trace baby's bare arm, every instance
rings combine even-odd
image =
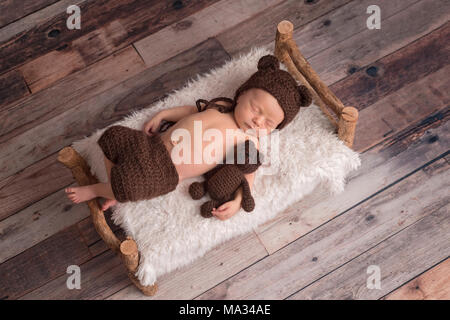
[[[178,107],[175,107],[163,110],[160,113],[160,115],[163,120],[176,122],[185,117],[191,114],[198,112],[197,107],[195,106],[182,106]]]
[[[145,124],[143,130],[147,135],[151,135],[158,131],[160,127],[162,120],[170,121],[173,122],[177,122],[181,119],[186,116],[194,113],[198,111],[195,106],[182,106],[180,107],[176,107],[168,109],[165,109],[157,113],[149,120]]]

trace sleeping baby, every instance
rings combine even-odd
[[[105,210],[119,202],[137,201],[157,197],[175,190],[178,184],[185,179],[200,176],[211,170],[218,165],[236,144],[246,140],[252,140],[259,150],[259,138],[285,127],[296,115],[301,107],[309,106],[313,100],[306,86],[298,86],[296,81],[288,72],[279,69],[279,61],[274,55],[266,55],[259,60],[258,69],[236,92],[233,100],[228,98],[220,97],[207,101],[202,99],[196,100],[196,106],[182,106],[162,110],[146,123],[142,131],[118,125],[111,126],[100,136],[98,143],[103,152],[105,165],[108,176],[108,182],[78,187],[65,188],[67,195],[75,204],[103,196],[106,200],[101,209]],[[241,187],[236,192],[233,200],[224,203],[217,208],[213,208],[211,214],[221,220],[229,218],[241,209],[242,195]],[[244,175],[252,190],[255,172]],[[204,139],[204,133],[212,133],[225,138],[221,139]],[[204,159],[205,150],[214,150],[208,159]],[[163,123],[171,125],[163,130]],[[228,139],[231,133],[232,140]]]

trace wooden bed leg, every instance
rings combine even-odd
[[[127,237],[127,240],[123,241],[120,246],[120,250],[122,258],[128,270],[128,275],[130,279],[139,290],[148,296],[152,296],[156,294],[157,288],[157,284],[146,286],[141,285],[141,284],[135,275],[135,273],[139,264],[139,257],[138,248],[136,243],[131,237]]]
[[[352,148],[354,140],[357,120],[358,120],[358,110],[353,107],[345,107],[342,111],[339,119],[339,123],[338,136],[349,148]]]

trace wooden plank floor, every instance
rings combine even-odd
[[[90,0],[27,0],[19,7],[14,1],[5,1],[0,9],[0,299],[449,299],[450,210],[449,177],[450,118],[450,3],[445,0],[370,1],[366,0],[303,1],[271,0],[158,1],[116,0],[105,2]],[[252,232],[234,239],[212,250],[191,265],[158,278],[159,292],[153,297],[143,296],[131,283],[119,258],[108,249],[95,231],[86,204],[74,205],[65,197],[64,188],[76,184],[69,171],[56,161],[58,151],[65,146],[117,121],[132,111],[147,107],[198,74],[207,72],[255,46],[267,46],[273,50],[276,24],[284,19],[294,23],[294,39],[314,69],[345,105],[355,106],[360,112],[354,148],[361,153],[362,167],[348,177],[345,193],[331,198],[320,189]],[[81,8],[82,24],[80,31],[65,28],[67,6],[76,4]],[[381,30],[369,30],[366,25],[367,7],[375,3],[381,8]],[[68,265],[78,265],[81,269],[81,289],[68,290],[66,286]],[[380,286],[372,289],[367,285],[371,266],[379,267]],[[108,220],[117,235],[123,239],[123,231]]]

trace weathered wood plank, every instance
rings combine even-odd
[[[62,78],[72,73],[96,62],[128,44],[132,44],[132,39],[137,40],[141,37],[140,33],[136,34],[136,27],[131,28],[130,25],[135,25],[136,21],[130,18],[135,12],[130,13],[130,17],[126,16],[115,20],[105,21],[104,25],[94,29],[88,33],[84,34],[70,42],[62,44],[56,49],[42,55],[33,60],[26,63],[19,68],[24,74],[29,87],[33,93],[48,87],[53,83]],[[139,12],[139,16],[150,18],[154,13],[148,5]],[[141,32],[148,33],[148,28],[144,28],[138,27]],[[189,10],[195,12],[194,8],[186,8],[182,11]],[[164,48],[160,43],[157,48]],[[183,49],[186,50],[192,46],[188,46]],[[84,14],[83,16],[83,29],[84,27]],[[130,10],[135,10],[135,8],[130,8]],[[169,58],[166,54],[165,59]]]
[[[58,1],[59,0],[23,0],[19,2],[12,0],[4,0],[0,2],[0,28],[10,23],[45,7],[49,5]]]
[[[248,0],[244,1],[228,0],[224,0],[211,5],[204,9],[191,15],[184,19],[134,43],[135,47],[142,57],[147,66],[151,66],[156,65],[208,39],[238,24],[243,22],[269,8],[282,2],[281,0]],[[336,2],[342,2],[342,0]]]
[[[94,226],[91,217],[82,220],[77,223],[78,228],[85,242],[89,247],[89,249],[93,257],[97,256],[105,251],[109,250],[109,248],[106,244],[101,238]],[[105,213],[105,219],[107,223],[118,239],[122,241],[126,239],[126,235],[124,230],[117,225],[115,225],[111,218],[111,209],[108,209]]]
[[[163,1],[129,0],[95,0],[80,0],[76,1],[62,1],[42,10],[36,13],[37,19],[33,16],[25,17],[23,21],[9,25],[0,31],[0,74],[41,56],[75,40],[97,29],[101,28],[115,20],[120,22],[126,31],[121,39],[117,41],[114,51],[121,49],[142,38],[157,31],[166,26],[210,5],[218,0],[207,0],[169,3]],[[66,26],[66,20],[69,15],[66,12],[67,7],[73,4],[79,5],[82,16],[82,22],[81,29],[69,30]],[[102,56],[97,58],[103,58],[112,53],[111,51]],[[21,51],[20,55],[16,54]]]
[[[334,298],[344,297],[343,292],[347,293],[349,285],[345,285],[335,276],[328,277],[328,273],[341,266],[346,272],[336,272],[340,275],[345,274],[346,280],[352,283],[353,292],[359,292],[356,298],[361,298],[361,287],[366,285],[366,266],[372,264],[383,264],[382,270],[415,270],[444,257],[448,255],[450,236],[450,221],[448,213],[450,198],[448,193],[450,177],[450,166],[445,159],[441,158],[438,165],[427,171],[420,170],[408,176],[399,182],[383,190],[368,200],[333,219],[329,222],[244,270],[201,295],[198,299],[282,299],[287,297],[315,281],[321,288],[300,291],[315,293],[312,297],[323,296]],[[388,238],[420,220],[430,222],[427,227],[413,227],[407,240],[413,240],[414,233],[420,241],[415,240],[410,247],[406,242],[394,241],[403,245],[389,248],[389,264],[385,263],[388,255],[378,256],[386,260],[377,259],[377,250],[370,250],[370,254],[363,253],[382,242],[389,243]],[[417,242],[423,243],[417,246],[419,250],[412,254]],[[429,249],[430,255],[423,252],[424,248]],[[423,239],[430,236],[434,234],[429,241]],[[403,250],[408,250],[408,254],[402,255]],[[385,276],[389,271],[381,271]],[[361,253],[366,258],[360,259]],[[435,242],[435,249],[431,248]],[[382,243],[379,248],[385,247]]]
[[[127,35],[127,31],[119,21],[114,20],[102,27],[94,30],[74,40],[69,44],[65,44],[17,68],[23,72],[28,85],[33,93],[50,86],[55,82],[62,78],[96,62],[107,56],[117,50],[117,46]]]
[[[63,78],[66,76],[84,68],[86,64],[79,52],[66,47],[62,46],[61,47],[27,63],[17,68],[23,75],[26,82],[32,93],[35,93],[49,86],[58,80]]]
[[[88,217],[76,223],[80,232],[84,239],[86,244],[90,246],[94,244],[101,239],[94,226],[91,217]],[[108,209],[105,213],[105,219],[107,223],[110,227],[115,234],[120,228],[116,225],[115,225],[111,218],[111,209]]]
[[[448,257],[446,260],[405,284],[382,298],[386,300],[450,300],[450,260]]]
[[[49,19],[51,19],[59,15],[65,17],[67,16],[66,11],[70,5],[74,5],[81,6],[79,5],[87,0],[60,0],[53,3],[53,4],[32,13],[18,20],[7,25],[0,29],[0,43],[1,47],[13,45],[17,38],[24,34],[33,30],[40,33],[43,31],[46,37],[45,30],[48,28],[41,28],[41,26],[45,25]],[[24,38],[26,39],[30,36],[26,36]],[[50,28],[47,32],[51,30]]]
[[[355,1],[313,1],[309,2],[292,0],[283,2],[276,6],[228,30],[217,36],[227,52],[234,57],[256,45],[268,45],[273,51],[274,45],[275,31],[278,23],[283,20],[290,20],[295,27],[293,36],[303,55],[309,58],[325,49],[338,43],[366,29],[367,7],[373,3],[367,0]],[[420,0],[391,1],[385,0],[376,1],[383,13],[381,17],[382,22],[390,16],[402,11]]]
[[[4,133],[11,129],[20,127],[0,137],[0,148],[2,152],[0,159],[0,180],[16,172],[58,150],[50,145],[37,137],[46,137],[54,142],[66,137],[73,128],[69,127],[61,128],[61,136],[55,134],[45,121],[65,112],[72,107],[89,98],[95,97],[101,92],[114,86],[142,70],[143,64],[135,50],[131,47],[116,55],[104,60],[94,68],[90,68],[79,74],[75,74],[65,79],[56,86],[47,89],[31,96],[23,101],[12,110],[5,110],[0,113],[0,130]],[[8,163],[6,158],[12,155],[8,151],[13,149],[19,154],[27,154],[30,159],[17,170],[17,164]],[[38,122],[42,124],[39,130],[39,135],[29,139],[21,140],[31,132],[30,127],[36,130]],[[32,159],[31,154],[40,154],[39,159]],[[43,132],[42,127],[46,128]]]
[[[92,256],[94,257],[99,255],[106,251],[110,250],[110,249],[105,242],[101,239],[98,240],[91,245],[89,246],[89,250]],[[115,228],[113,229],[117,231],[114,232],[116,236],[120,241],[124,241],[126,239],[126,235],[124,230],[120,228]]]
[[[450,219],[449,215],[450,209],[450,203],[439,209],[398,233],[336,270],[292,296],[290,299],[359,299],[377,299],[406,281],[410,279],[444,258],[450,255]],[[368,289],[367,284],[367,269],[371,264],[380,267],[381,279],[381,289]]]
[[[0,201],[0,221],[25,207],[70,184],[73,180],[69,170],[56,161],[56,156],[59,149],[75,140],[79,139],[90,134],[93,130],[104,127],[118,120],[135,108],[145,107],[163,96],[169,91],[183,84],[184,79],[190,74],[207,72],[211,67],[216,67],[228,58],[216,41],[210,40],[193,51],[189,50],[159,67],[149,69],[134,80],[130,80],[117,88],[92,97],[83,104],[62,115],[63,119],[57,118],[37,128],[41,149],[35,149],[28,143],[35,140],[34,134],[26,133],[13,140],[20,144],[11,146],[18,156],[23,148],[27,148],[23,155],[25,158],[34,157],[30,166],[7,178],[0,181],[0,198],[5,201]],[[166,85],[159,84],[162,78],[166,81]],[[49,150],[49,146],[55,146],[53,153]],[[86,122],[82,119],[99,119]],[[3,143],[3,153],[8,149]],[[48,157],[40,160],[41,156],[46,156],[48,151]]]
[[[448,40],[450,37],[450,21],[444,25],[431,33],[392,54],[372,63],[353,75],[337,83],[333,84],[332,88],[334,93],[339,96],[345,105],[354,106],[361,110],[388,95],[408,85],[429,75],[450,64],[450,44]],[[388,84],[384,79],[389,79]]]
[[[20,103],[0,108],[0,143],[3,143],[11,138],[52,118],[68,110],[72,107],[89,98],[93,97],[144,70],[145,66],[134,48],[130,46],[89,67],[67,77],[53,86],[20,100]]]
[[[9,72],[0,76],[0,108],[10,103],[26,96],[30,95],[30,91],[27,87],[27,85],[21,72],[17,70],[13,70]]]
[[[58,154],[54,153],[22,170],[16,174],[0,181],[0,221],[38,201],[58,190],[72,183],[74,180],[70,171],[56,160]]]
[[[407,137],[401,132],[397,135],[401,138],[395,137],[384,143],[391,144],[390,140],[396,143],[386,149],[380,146],[361,155],[362,167],[348,175],[345,195],[337,195],[331,198],[319,188],[311,194],[282,214],[257,228],[256,232],[269,253],[273,253],[341,213],[346,211],[356,205],[362,200],[367,198],[405,176],[448,150],[450,136],[449,129],[450,125],[447,120],[450,116],[450,111],[448,107],[445,113],[439,112],[430,118],[431,122],[426,121],[421,125],[411,124],[412,131],[406,128]],[[436,129],[430,129],[434,125],[443,125]]]
[[[442,69],[441,68],[441,70],[442,70]]]
[[[41,200],[21,211],[1,221],[0,222],[0,264],[7,260],[72,225],[89,216],[90,212],[87,206],[75,206],[66,196],[64,190],[60,190]]]
[[[159,278],[157,282],[159,289],[155,296],[151,297],[144,296],[133,284],[107,298],[110,299],[192,299],[194,298],[215,284],[224,280],[250,265],[252,265],[268,254],[254,233],[252,232],[237,237],[209,251],[202,258],[198,259],[191,264],[180,269],[164,275]]]
[[[36,150],[35,157],[45,156],[45,152],[53,153],[72,141],[87,135],[95,129],[100,127],[104,127],[132,109],[146,106],[156,99],[164,95],[166,91],[180,85],[186,74],[194,72],[206,71],[228,58],[216,41],[212,40],[207,43],[180,56],[165,64],[149,69],[135,77],[124,82],[110,90],[102,93],[76,107],[79,117],[73,117],[71,110],[36,128],[10,141],[11,154],[24,152],[24,156],[32,163],[33,159],[30,142],[42,143],[45,139],[52,140],[47,146],[52,150]],[[85,204],[73,207],[61,188],[68,185],[62,183],[61,179],[52,180],[51,175],[56,173],[46,171],[41,179],[39,175],[43,165],[37,165],[38,169],[20,172],[24,180],[20,183],[14,183],[15,178],[8,178],[2,181],[5,192],[14,190],[18,193],[21,187],[25,189],[31,185],[27,180],[30,176],[36,178],[34,183],[37,187],[47,179],[45,186],[41,194],[58,191],[25,209],[0,222],[1,229],[8,230],[10,226],[15,225],[14,232],[4,233],[2,242],[5,249],[0,256],[0,261],[13,255],[17,254],[65,227],[78,222],[88,216],[89,212]],[[37,211],[43,215],[38,221],[33,220],[33,214]],[[171,87],[160,87],[159,80]],[[86,122],[86,119],[100,119],[100,121]],[[14,195],[9,195],[5,199],[15,200]],[[86,235],[81,227],[82,234],[88,239],[91,235]],[[64,180],[69,179],[69,184],[74,179],[66,176]],[[101,247],[92,249],[97,254]],[[21,204],[25,205],[27,200],[22,198]],[[46,223],[47,219],[52,219],[51,225]],[[11,242],[18,242],[16,246],[10,246]],[[60,214],[64,211],[70,218]],[[70,173],[66,168],[59,164],[63,169]],[[94,241],[100,240],[97,235]],[[178,70],[173,73],[171,68]],[[53,161],[57,161],[55,155]],[[10,209],[8,216],[12,214]],[[215,59],[206,58],[211,56]],[[49,167],[54,168],[56,164]]]
[[[43,285],[53,279],[66,273],[68,265],[79,265],[89,260],[91,256],[87,247],[80,236],[76,226],[72,226],[54,235],[6,262],[0,264],[0,298],[5,299],[15,299]]]
[[[159,292],[152,299],[192,299],[216,282],[218,278],[225,279],[246,266],[255,262],[267,254],[253,233],[248,233],[232,240],[208,252],[203,258],[199,259],[192,264],[166,275],[158,279]],[[103,299],[107,297],[111,299],[150,299],[151,297],[144,296],[129,280],[122,262],[118,257],[114,256],[111,251],[104,248],[92,259],[84,264],[80,265],[82,277],[81,290],[67,290],[65,283],[67,276],[63,275],[22,297],[21,299]]]
[[[389,136],[404,129],[421,118],[425,119],[437,111],[443,110],[449,105],[450,99],[450,82],[447,81],[450,70],[450,65],[447,66],[434,73],[419,80],[389,95],[382,98],[369,107],[364,109],[359,115],[358,124],[356,128],[356,135],[353,148],[357,151],[362,152],[372,147],[385,139]]]
[[[66,285],[68,275],[62,275],[31,292],[21,297],[20,300],[71,300],[102,299],[116,292],[131,283],[127,275],[127,271],[120,258],[109,250],[96,257],[80,265],[80,272],[81,276],[80,285],[80,289],[69,290]]]
[[[450,3],[444,0],[432,1],[421,1],[412,5],[398,13],[389,17],[384,21],[382,29],[374,31],[367,28],[351,37],[347,38],[334,46],[328,47],[317,54],[309,58],[308,61],[324,82],[329,85],[342,79],[351,74],[354,69],[358,70],[373,63],[383,57],[393,53],[398,50],[414,42],[420,37],[422,37],[439,28],[448,22],[448,14],[450,7]]]

